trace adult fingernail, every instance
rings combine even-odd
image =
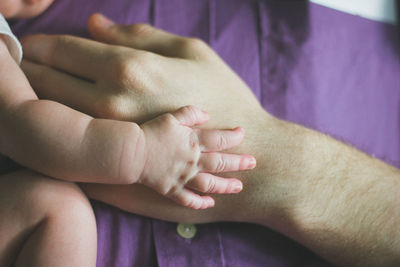
[[[99,13],[97,13],[95,23],[99,26],[103,27],[104,28],[108,28],[114,25],[115,23],[111,20],[103,15]]]

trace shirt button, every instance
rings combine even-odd
[[[184,238],[189,239],[193,238],[196,234],[197,230],[196,226],[193,224],[189,224],[179,223],[177,226],[177,232],[180,236]]]

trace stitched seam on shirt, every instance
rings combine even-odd
[[[219,243],[219,245],[221,253],[221,261],[222,265],[221,266],[225,267],[226,265],[225,257],[224,254],[224,250],[222,244],[222,238],[219,226],[217,226],[218,228],[217,227],[217,232]]]
[[[215,43],[216,35],[217,28],[216,21],[216,12],[217,14],[216,6],[217,4],[215,0],[210,0],[208,1],[209,7],[209,38],[208,42],[212,48]]]
[[[256,12],[257,16],[257,20],[258,24],[257,23],[258,30],[257,28],[258,36],[258,42],[259,72],[259,79],[260,97],[259,101],[263,106],[264,96],[264,90],[263,61],[263,48],[262,41],[263,43],[262,23],[262,16],[261,12],[262,12],[261,8],[262,2],[258,1],[257,0],[255,9],[256,8],[258,12]]]
[[[149,11],[149,20],[151,25],[155,26],[155,0],[151,0],[150,2]]]
[[[150,226],[151,230],[151,235],[150,237],[152,241],[152,246],[154,250],[156,260],[155,263],[156,265],[153,267],[158,267],[160,266],[159,261],[159,259],[157,251],[157,246],[154,233],[155,223],[154,219],[150,219],[149,217]]]

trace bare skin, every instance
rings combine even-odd
[[[77,185],[52,179],[26,170],[11,172],[6,157],[0,154],[0,265],[5,267],[12,266],[78,266],[87,267],[96,265],[97,243],[96,222],[91,206],[87,198]],[[18,90],[18,79],[24,83],[26,80],[20,70],[16,72],[15,63],[9,55],[3,39],[0,34],[0,56],[1,60],[0,83],[0,90]],[[29,0],[13,1],[5,0],[0,2],[0,12],[7,17],[21,17],[39,14],[53,1],[49,0]],[[24,90],[20,92],[15,92],[10,94],[24,96],[29,95],[29,91]],[[2,97],[1,104],[7,104]],[[6,125],[2,124],[3,131]],[[3,105],[1,111],[5,111]]]
[[[195,209],[205,209],[215,205],[213,197],[200,195],[201,192],[218,194],[237,193],[242,190],[242,182],[235,178],[225,178],[216,176],[211,173],[253,169],[255,165],[255,157],[248,155],[236,155],[219,152],[240,144],[245,132],[239,127],[232,130],[212,130],[198,129],[194,127],[205,123],[210,119],[208,114],[192,106],[186,106],[139,125],[135,123],[94,118],[56,102],[48,100],[39,100],[22,71],[12,57],[4,40],[0,35],[0,125],[0,175],[7,171],[7,157],[26,167],[50,176],[34,174],[27,171],[21,171],[0,176],[0,211],[2,215],[0,221],[0,266],[94,266],[96,259],[96,227],[93,212],[87,199],[76,185],[52,179],[50,177],[75,182],[90,182],[116,184],[140,183],[150,187],[185,207]],[[0,5],[0,11],[9,17],[31,16],[44,10],[51,1],[26,0],[22,1],[3,1]],[[60,202],[71,203],[64,207]]]
[[[0,194],[1,198],[0,205],[0,266],[7,267],[18,266],[71,266],[88,267],[96,265],[97,244],[96,221],[90,203],[78,186],[72,183],[59,181],[27,170],[21,170],[0,176]]]
[[[235,125],[241,125],[246,131],[246,140],[234,152],[249,151],[257,158],[258,166],[254,171],[242,173],[244,188],[241,194],[216,197],[216,208],[200,211],[191,211],[178,206],[140,185],[123,186],[85,185],[85,190],[89,196],[132,212],[172,221],[210,222],[217,221],[240,221],[257,223],[278,231],[306,246],[330,262],[338,265],[365,266],[397,266],[400,262],[400,170],[360,152],[327,136],[294,124],[276,119],[262,109],[246,85],[202,42],[169,34],[146,25],[119,26],[97,15],[90,19],[89,28],[96,40],[113,44],[108,45],[69,36],[52,36],[38,35],[27,38],[24,43],[28,60],[24,62],[23,68],[39,96],[61,102],[96,117],[124,119],[130,121],[144,121],[183,105],[195,105],[209,112],[212,119],[205,127],[218,127],[231,128]],[[153,206],[151,210],[144,210],[142,203]],[[76,78],[68,73],[72,73],[85,79]],[[95,103],[93,97],[101,95]],[[46,84],[39,78],[46,77]]]
[[[4,17],[9,18],[23,18],[32,17],[38,15],[48,8],[54,0],[2,0],[0,4],[0,11]]]
[[[5,125],[0,132],[0,152],[22,165],[50,176],[68,181],[117,184],[142,183],[169,197],[182,205],[196,209],[214,206],[213,198],[195,193],[191,189],[203,189],[207,192],[234,193],[241,191],[242,185],[238,179],[225,179],[206,173],[243,170],[255,167],[255,159],[251,156],[226,154],[217,152],[241,144],[244,134],[241,128],[229,131],[203,130],[190,128],[205,123],[209,119],[208,115],[194,107],[186,107],[169,114],[163,115],[140,126],[134,123],[93,118],[56,102],[38,99],[24,75],[2,43],[0,47],[0,57],[3,63],[0,75],[0,122]],[[160,173],[169,174],[164,181],[159,179]],[[212,191],[206,186],[213,185]]]

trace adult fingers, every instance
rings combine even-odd
[[[103,75],[100,71],[101,66],[108,63],[107,61],[110,59],[110,53],[105,53],[108,52],[109,45],[86,39],[67,35],[48,35],[40,34],[38,35],[33,35],[23,38],[22,42],[24,49],[24,56],[30,60],[38,63],[53,67],[58,69],[81,77],[90,80],[96,80],[97,77]]]
[[[98,94],[95,93],[94,85],[92,82],[86,81],[56,70],[50,67],[32,62],[28,60],[23,60],[21,67],[25,73],[30,83],[39,97],[39,98],[51,100],[62,103],[73,108],[77,108],[84,112],[88,110],[98,98]]]
[[[130,113],[136,109],[135,103],[126,98],[119,96],[115,97],[104,91],[92,82],[75,77],[67,73],[59,71],[53,68],[32,62],[28,60],[23,60],[21,66],[35,91],[41,99],[46,99],[55,101],[66,105],[72,108],[80,111],[88,115],[98,118],[102,118],[124,120],[132,121]]]
[[[102,15],[97,13],[92,15],[89,19],[88,26],[89,31],[94,39],[107,43],[120,45],[148,51],[169,57],[174,57],[190,59],[197,59],[206,55],[212,50],[202,41],[195,38],[185,38],[156,28],[146,24],[136,24],[128,26],[120,25],[117,24]]]
[[[193,106],[185,106],[171,113],[179,122],[182,125],[190,127],[193,126],[202,124],[206,122],[210,119],[209,114]]]
[[[218,177],[208,173],[200,173],[190,180],[185,186],[188,188],[204,193],[227,194],[237,193],[241,191],[243,187],[242,183],[240,180],[233,178],[226,178]]]
[[[175,192],[171,194],[167,194],[166,196],[174,201],[179,204],[186,207],[194,209],[204,209],[212,207],[216,204],[213,198],[209,196],[201,196],[195,193],[190,190],[184,188],[178,192]]]
[[[220,153],[202,153],[199,162],[201,172],[206,172],[215,173],[224,172],[239,171],[253,169],[256,164],[256,160],[253,156],[249,155],[230,154]]]
[[[244,137],[244,131],[242,127],[238,127],[232,130],[199,130],[198,132],[199,142],[203,152],[214,152],[223,150],[231,148],[236,146],[240,144]]]

